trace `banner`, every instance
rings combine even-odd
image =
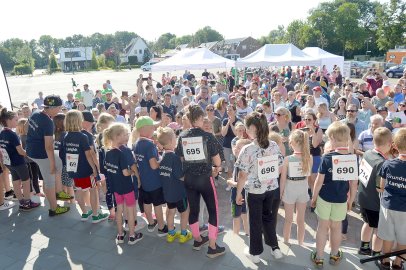
[[[7,107],[9,109],[7,110],[12,110],[12,104],[10,95],[6,78],[2,68],[0,64],[0,103],[3,107]]]

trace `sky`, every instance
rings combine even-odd
[[[258,38],[268,34],[270,30],[276,29],[278,25],[288,25],[292,20],[300,18],[305,19],[310,8],[316,7],[321,0],[286,0],[282,2],[266,0],[260,1],[233,1],[211,0],[200,1],[174,0],[125,1],[121,0],[109,1],[80,0],[58,1],[43,0],[29,1],[8,1],[2,1],[0,20],[0,42],[10,38],[19,38],[27,40],[38,39],[42,35],[47,34],[57,38],[63,38],[75,34],[90,35],[96,32],[105,34],[117,31],[132,31],[149,41],[157,40],[161,34],[169,32],[179,36],[193,33],[207,25],[218,31],[227,38],[237,38],[247,36]]]

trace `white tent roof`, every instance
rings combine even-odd
[[[245,57],[236,61],[236,67],[256,67],[279,66],[291,66],[314,65],[318,66],[321,62],[319,58],[312,57],[308,55],[295,46],[291,44],[267,44],[262,47],[256,51]]]
[[[304,49],[303,48],[303,52],[313,57],[320,58],[321,60],[321,66],[326,65],[327,71],[332,72],[334,65],[336,65],[341,69],[339,70],[343,70],[344,58],[343,56],[335,55],[324,50],[318,47],[308,47]]]
[[[206,48],[196,48],[192,49],[185,49],[179,52],[173,56],[165,60],[154,65],[152,65],[151,70],[154,71],[163,71],[186,70],[191,70],[211,68],[230,68],[234,66],[235,62],[226,58],[224,58],[212,52]]]

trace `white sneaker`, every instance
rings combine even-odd
[[[15,206],[15,203],[11,201],[7,201],[5,200],[3,204],[0,207],[0,211],[5,210],[6,210]]]
[[[271,250],[271,254],[273,255],[275,259],[279,259],[283,258],[283,255],[280,249],[278,248],[279,249]]]
[[[249,253],[249,249],[247,246],[244,250],[244,253],[248,259],[249,259],[255,264],[256,264],[260,263],[260,259],[259,255],[253,255]]]
[[[229,191],[231,190],[231,186],[227,185],[226,189],[224,190]]]

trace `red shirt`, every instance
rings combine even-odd
[[[372,97],[376,95],[376,91],[377,89],[382,87],[383,83],[383,79],[375,80],[374,78],[370,78],[366,80],[369,85],[369,91]]]

